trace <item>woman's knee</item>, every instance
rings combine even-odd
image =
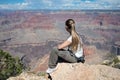
[[[58,51],[57,47],[53,47],[52,50],[52,54],[54,52],[58,52]]]

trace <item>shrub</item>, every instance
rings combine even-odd
[[[11,76],[15,76],[21,73],[22,71],[23,66],[19,58],[15,57],[17,58],[13,58],[8,52],[4,52],[3,50],[0,50],[0,80],[5,80]]]

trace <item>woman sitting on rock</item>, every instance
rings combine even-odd
[[[46,73],[50,74],[51,73],[55,70],[56,70],[57,63],[58,63],[60,58],[68,62],[73,63],[81,62],[84,63],[85,59],[84,61],[83,49],[82,44],[83,46],[82,42],[81,38],[80,38],[75,29],[75,21],[73,19],[69,19],[65,22],[66,28],[65,26],[67,33],[68,31],[70,35],[68,39],[61,44],[54,48],[52,50],[50,54],[48,66],[49,67],[46,71]],[[67,46],[68,48],[67,50],[65,49]]]

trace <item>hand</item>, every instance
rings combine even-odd
[[[56,47],[59,49],[60,49],[60,44]]]

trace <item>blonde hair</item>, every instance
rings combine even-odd
[[[72,44],[70,45],[72,50],[75,51],[77,51],[78,47],[78,45],[79,43],[81,48],[82,46],[82,44],[80,40],[79,36],[76,31],[75,28],[76,27],[71,25],[73,24],[70,24],[70,21],[73,21],[74,24],[76,22],[72,19],[68,19],[66,22],[66,25],[69,30],[72,37]]]

